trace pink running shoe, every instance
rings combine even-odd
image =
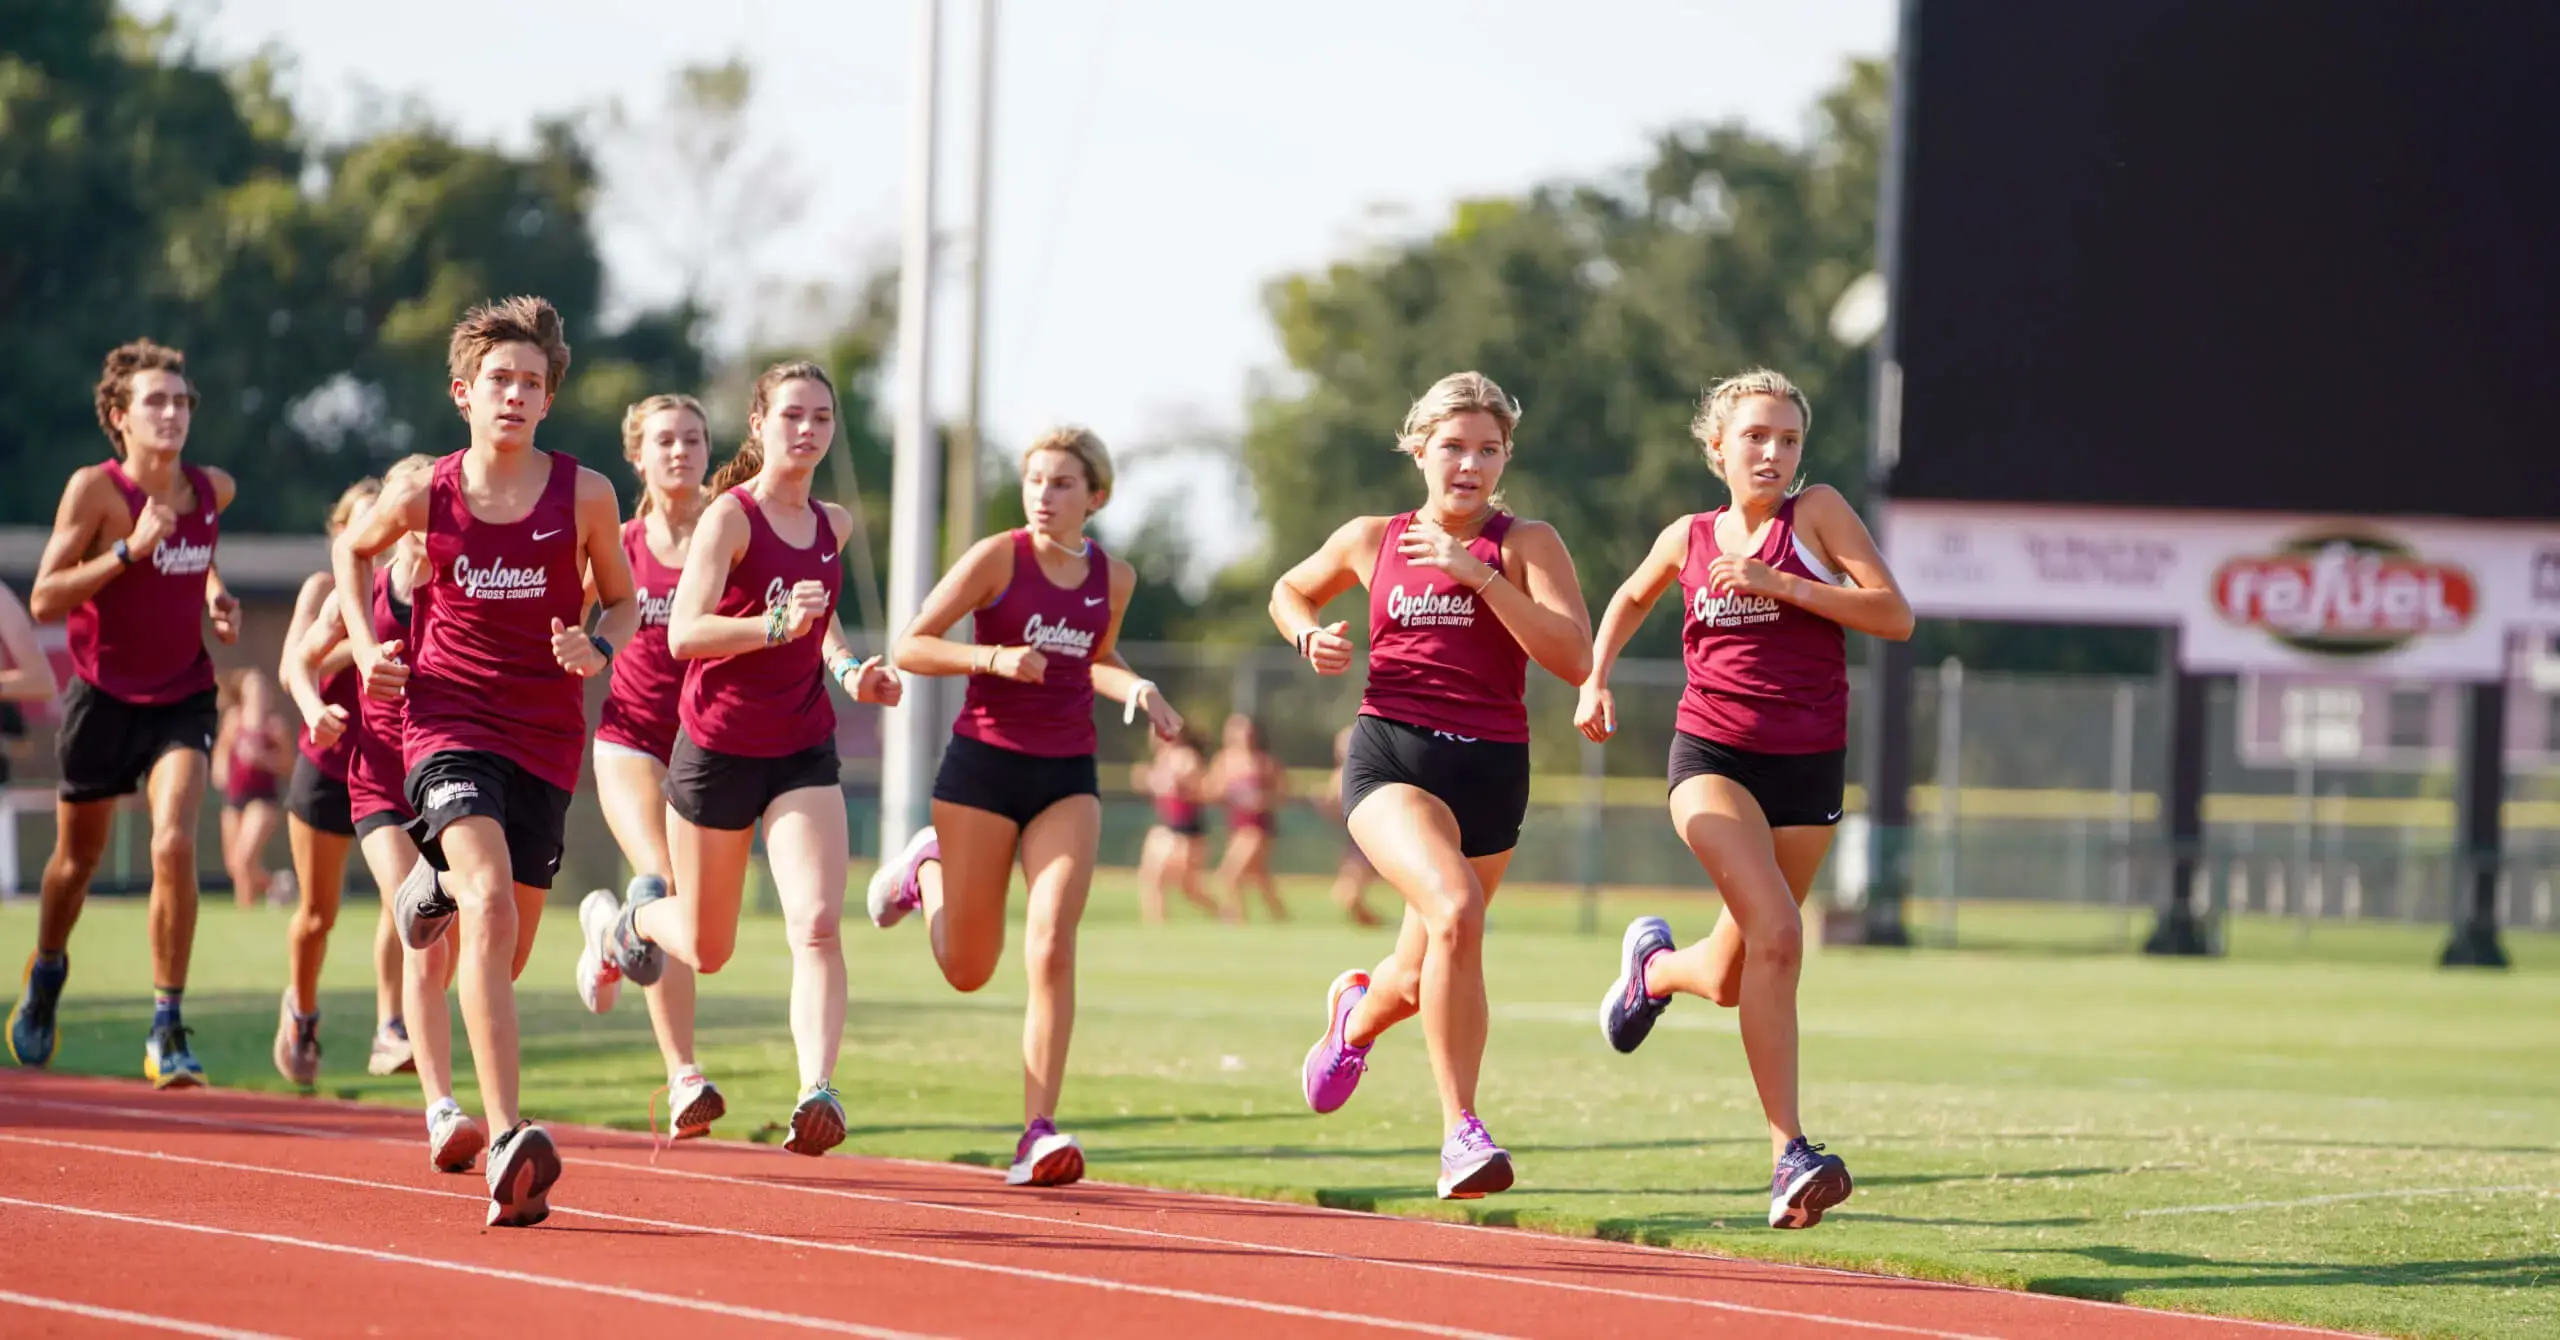
[[[1013,1163],[1006,1174],[1007,1185],[1064,1186],[1081,1180],[1084,1170],[1083,1154],[1075,1137],[1058,1132],[1049,1117],[1044,1116],[1033,1119],[1018,1141]]]
[[[1351,1046],[1345,1039],[1350,1013],[1370,988],[1369,974],[1351,969],[1336,978],[1328,992],[1326,1033],[1308,1052],[1303,1069],[1303,1091],[1310,1108],[1320,1115],[1342,1108],[1353,1094],[1365,1069],[1369,1046]]]

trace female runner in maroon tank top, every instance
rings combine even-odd
[[[1509,864],[1529,795],[1526,665],[1530,660],[1574,684],[1587,671],[1589,621],[1568,551],[1550,525],[1516,519],[1499,507],[1497,489],[1512,452],[1519,406],[1488,378],[1470,371],[1443,378],[1410,408],[1397,443],[1422,472],[1427,498],[1413,513],[1353,519],[1277,582],[1270,605],[1274,621],[1321,674],[1342,674],[1354,657],[1342,623],[1321,624],[1320,610],[1356,585],[1368,589],[1370,609],[1368,679],[1345,762],[1342,802],[1351,836],[1408,905],[1394,952],[1371,973],[1345,971],[1327,992],[1325,1033],[1305,1058],[1303,1092],[1314,1111],[1333,1112],[1352,1096],[1377,1035],[1420,1012],[1439,1093],[1445,1136],[1437,1191],[1442,1198],[1474,1198],[1510,1187],[1514,1172],[1474,1111],[1489,1016],[1481,961],[1485,908]]]
[[[1802,955],[1802,907],[1843,809],[1847,692],[1843,628],[1901,641],[1911,633],[1913,617],[1860,518],[1838,492],[1820,484],[1794,493],[1810,414],[1802,393],[1775,371],[1756,369],[1718,383],[1704,399],[1692,430],[1733,504],[1672,522],[1607,606],[1577,710],[1577,726],[1593,741],[1606,741],[1617,727],[1609,670],[1653,603],[1676,582],[1681,590],[1686,681],[1670,763],[1670,817],[1721,895],[1723,909],[1711,936],[1681,951],[1660,917],[1638,917],[1622,937],[1621,974],[1601,1006],[1602,1031],[1621,1053],[1635,1050],[1676,991],[1739,1007],[1742,1040],[1772,1139],[1771,1227],[1809,1228],[1853,1190],[1846,1163],[1805,1139],[1798,1115],[1796,990]]]
[[[378,1032],[368,1070],[381,1075],[413,1068],[421,1085],[431,1165],[445,1172],[469,1172],[486,1142],[486,1132],[453,1100],[451,1014],[447,994],[455,979],[456,957],[451,937],[444,937],[423,950],[403,950],[398,978],[402,1020],[397,1036]],[[352,742],[348,768],[349,807],[359,849],[378,890],[399,890],[423,861],[409,827],[416,818],[405,797],[406,702],[363,693],[360,682],[357,709],[345,735]],[[367,611],[375,641],[393,663],[405,657],[411,642],[412,598],[430,577],[424,535],[413,532],[403,536],[376,572]],[[316,668],[346,647],[341,601],[331,599],[299,646],[306,678],[316,677]],[[418,454],[401,459],[384,474],[384,491],[394,493],[431,479],[436,457]],[[386,917],[395,899],[383,898]]]
[[[931,949],[948,983],[973,992],[990,978],[1002,951],[1011,870],[1018,859],[1027,877],[1024,1128],[1007,1173],[1009,1185],[1064,1185],[1082,1178],[1081,1145],[1054,1125],[1074,1016],[1074,948],[1096,857],[1101,816],[1093,707],[1096,694],[1127,704],[1124,721],[1143,709],[1159,737],[1178,735],[1182,722],[1152,684],[1129,671],[1113,647],[1137,575],[1128,563],[1108,557],[1086,534],[1087,524],[1111,494],[1112,468],[1106,447],[1088,429],[1061,428],[1038,438],[1022,456],[1022,498],[1029,526],[977,542],[941,580],[895,645],[895,663],[909,675],[969,676],[965,703],[933,787],[932,822],[874,875],[867,902],[875,925],[889,926],[920,906],[925,911]],[[976,644],[950,641],[944,632],[974,610]]]
[[[113,827],[117,800],[143,790],[150,799],[152,867],[149,919],[155,1007],[145,1045],[144,1074],[160,1087],[203,1085],[205,1077],[189,1046],[180,1006],[191,957],[198,899],[196,832],[218,720],[213,667],[199,631],[205,612],[222,642],[236,641],[238,609],[213,562],[221,513],[236,493],[230,474],[180,462],[197,401],[180,352],[142,339],[109,352],[96,391],[96,414],[116,458],[72,473],[27,602],[37,623],[66,621],[74,681],[67,685],[56,746],[61,771],[54,850],[44,870],[36,943],[8,1029],[8,1047],[21,1065],[48,1065],[56,1039],[56,1009],[69,972],[68,943]]]
[[[1144,839],[1137,878],[1140,915],[1146,924],[1162,924],[1166,919],[1165,885],[1170,881],[1190,903],[1217,918],[1233,920],[1203,888],[1205,841],[1201,799],[1208,767],[1188,728],[1174,739],[1153,739],[1149,760],[1132,768],[1132,789],[1151,798],[1155,820]]]
[[[266,851],[282,822],[281,777],[289,768],[293,752],[290,731],[279,709],[275,684],[254,667],[245,667],[228,675],[221,722],[217,729],[212,772],[222,779],[222,804],[219,827],[224,867],[233,884],[236,905],[246,909],[265,904],[275,873],[266,865]]]
[[[1270,854],[1275,836],[1276,810],[1287,798],[1285,768],[1264,747],[1258,723],[1243,713],[1232,713],[1223,725],[1221,748],[1210,764],[1209,789],[1225,801],[1228,838],[1218,871],[1223,897],[1232,919],[1245,921],[1245,888],[1249,884],[1257,888],[1272,921],[1286,920],[1287,911],[1270,868]]]
[[[858,702],[895,705],[901,686],[877,661],[854,661],[835,619],[843,538],[852,533],[848,510],[810,498],[811,479],[836,434],[833,384],[816,364],[796,361],[774,365],[758,378],[751,395],[748,438],[715,478],[677,585],[667,633],[669,651],[684,667],[679,722],[664,785],[675,897],[662,884],[636,880],[627,907],[603,889],[589,894],[579,910],[588,952],[645,985],[667,959],[714,974],[733,956],[744,885],[760,823],[793,962],[790,1016],[801,1081],[784,1148],[814,1158],[843,1140],[846,1120],[831,1078],[841,1049],[847,982],[839,933],[849,854],[836,742],[837,716],[825,686],[832,673]]]
[[[629,639],[637,615],[614,487],[570,457],[537,450],[533,437],[567,369],[569,350],[558,311],[541,298],[518,297],[471,310],[455,328],[449,346],[450,393],[470,427],[470,447],[439,460],[426,487],[392,488],[334,548],[339,595],[367,695],[407,696],[406,787],[427,869],[415,870],[393,897],[405,944],[424,950],[460,921],[457,970],[462,1008],[493,1138],[487,1163],[488,1226],[520,1227],[542,1222],[561,1163],[547,1132],[520,1117],[515,977],[523,968],[563,848],[566,816],[587,744],[583,680],[605,670],[614,647]],[[370,561],[410,532],[426,533],[430,576],[415,592],[413,664],[396,667],[383,656],[354,593],[371,590]],[[595,635],[584,630],[586,568],[602,610]]]
[[[625,897],[640,902],[643,880],[662,895],[672,878],[662,789],[677,733],[684,668],[667,650],[667,626],[680,573],[708,496],[703,488],[709,453],[707,416],[695,397],[660,393],[628,407],[622,423],[624,452],[643,486],[635,516],[623,525],[622,544],[637,585],[640,617],[632,642],[617,655],[592,746],[597,796],[615,841],[634,873]],[[667,1068],[670,1139],[698,1138],[725,1112],[725,1100],[695,1062],[695,981],[692,967],[674,959],[644,992],[652,1027]],[[589,948],[581,953],[574,972],[581,1000],[596,1013],[611,1010],[622,979],[618,962]],[[609,889],[588,894],[612,902]]]
[[[315,1083],[321,1059],[318,1037],[318,981],[341,901],[347,856],[354,839],[354,819],[347,780],[356,741],[348,729],[361,704],[352,658],[342,642],[317,665],[308,664],[298,652],[323,610],[333,605],[334,577],[324,571],[309,576],[298,593],[277,676],[306,724],[296,735],[297,750],[284,805],[298,902],[286,933],[288,977],[273,1054],[279,1074],[305,1088]],[[386,899],[372,925],[378,1023],[372,1046],[378,1063],[388,1055],[394,1071],[410,1062],[400,1001],[402,953]],[[379,494],[380,481],[369,477],[348,488],[334,505],[326,528],[331,541]]]

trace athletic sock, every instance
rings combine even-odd
[[[151,1026],[154,1031],[169,1027],[182,1026],[181,1007],[183,987],[154,986],[154,1011]]]

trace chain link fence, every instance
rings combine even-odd
[[[1914,711],[1913,927],[1929,939],[1953,938],[1953,908],[1960,903],[2067,904],[2118,911],[2128,939],[2141,912],[2159,902],[2168,876],[2158,790],[2167,765],[2165,695],[2157,679],[1973,674],[1953,665],[1919,671]],[[2211,909],[2319,920],[2450,921],[2462,866],[2455,844],[2452,766],[2330,770],[2255,768],[2242,758],[2236,689],[2219,683],[2212,697],[2203,880]],[[1571,727],[1576,691],[1532,669],[1529,698],[1534,734],[1532,804],[1510,875],[1512,883],[1709,894],[1708,883],[1666,819],[1664,773],[1683,676],[1677,661],[1621,661],[1613,681],[1621,729],[1607,746],[1589,744]],[[1356,714],[1362,676],[1318,677],[1282,646],[1134,645],[1122,649],[1212,744],[1229,713],[1249,714],[1290,774],[1290,795],[1280,809],[1273,867],[1284,875],[1330,875],[1347,843],[1338,814],[1317,805],[1337,734]],[[2549,928],[2560,870],[2560,779],[2541,768],[2510,777],[2501,922]],[[0,891],[32,892],[52,837],[50,720],[22,748],[0,845]],[[1108,704],[1100,710],[1105,866],[1134,866],[1152,806],[1131,788],[1131,769],[1147,752],[1146,732]],[[839,702],[845,787],[855,855],[876,856],[879,734],[877,710]],[[590,776],[576,799],[559,891],[618,885],[626,872],[596,805]],[[132,891],[148,881],[147,836],[138,804],[125,813],[98,880],[100,892]],[[1864,795],[1853,782],[1841,838],[1817,891],[1855,884]],[[210,888],[221,888],[214,801],[208,800],[198,849]],[[957,684],[911,685],[913,710],[952,711]],[[1859,778],[1863,672],[1853,669],[1850,777]],[[355,861],[350,887],[366,883]]]

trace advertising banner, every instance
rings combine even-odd
[[[2560,626],[2560,527],[2458,522],[1895,501],[1883,528],[1886,557],[1920,616],[2178,627],[2186,668],[2205,672],[2276,671],[2492,681],[2507,673],[2511,636]]]

